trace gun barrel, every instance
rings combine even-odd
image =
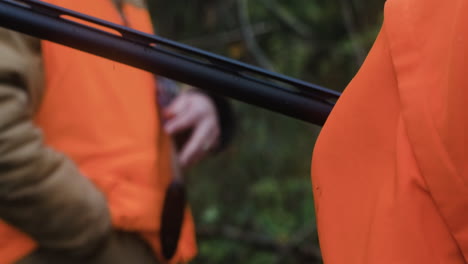
[[[141,69],[204,89],[208,91],[287,115],[294,118],[318,125],[323,125],[332,109],[339,93],[319,87],[304,91],[304,82],[298,80],[298,90],[291,90],[286,86],[282,87],[275,82],[282,77],[266,79],[261,73],[269,73],[263,69],[259,70],[262,78],[258,78],[254,67],[246,66],[247,69],[238,70],[245,64],[238,63],[229,63],[228,59],[223,61],[221,56],[215,55],[210,60],[209,53],[203,52],[200,56],[204,59],[197,59],[178,53],[173,50],[156,45],[155,41],[146,34],[124,28],[118,25],[111,27],[117,34],[105,31],[98,28],[83,24],[65,17],[69,16],[84,20],[90,18],[92,23],[102,26],[109,26],[107,22],[37,1],[31,0],[16,1],[8,0],[0,0],[0,26],[39,38],[54,42]],[[294,86],[294,79],[286,78],[284,83]],[[254,69],[251,74],[248,67]]]

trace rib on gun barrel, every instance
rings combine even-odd
[[[217,94],[229,97],[318,125],[323,125],[327,118],[340,94],[331,90],[217,55],[156,36],[138,31],[83,14],[49,4],[36,0],[0,0],[0,26],[39,38],[51,41],[160,75],[204,89]],[[78,21],[87,21],[86,26]],[[98,27],[89,26],[90,22]]]

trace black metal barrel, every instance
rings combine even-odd
[[[0,0],[0,26],[39,38],[54,42],[125,64],[179,81],[198,87],[217,94],[229,97],[318,125],[323,125],[329,114],[334,104],[324,100],[312,98],[295,91],[284,89],[276,89],[276,84],[269,85],[268,82],[258,81],[243,74],[229,70],[229,65],[216,66],[209,62],[205,63],[176,54],[169,49],[165,49],[146,43],[139,42],[137,38],[129,39],[125,36],[110,33],[63,18],[52,12],[48,13],[47,9],[41,10],[7,0]]]

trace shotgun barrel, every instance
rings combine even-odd
[[[70,10],[36,0],[0,0],[0,26],[39,38],[54,42],[163,76],[221,95],[287,115],[294,118],[318,125],[323,125],[341,93],[283,75],[275,73],[163,38],[138,31]]]

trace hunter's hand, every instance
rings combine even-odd
[[[188,130],[193,130],[188,140],[182,148],[179,154],[179,162],[181,166],[186,168],[203,158],[206,154],[216,146],[220,132],[215,106],[209,97],[201,93],[193,91],[187,91],[178,96],[164,111],[164,116],[166,120],[164,127],[166,131],[170,136]]]

